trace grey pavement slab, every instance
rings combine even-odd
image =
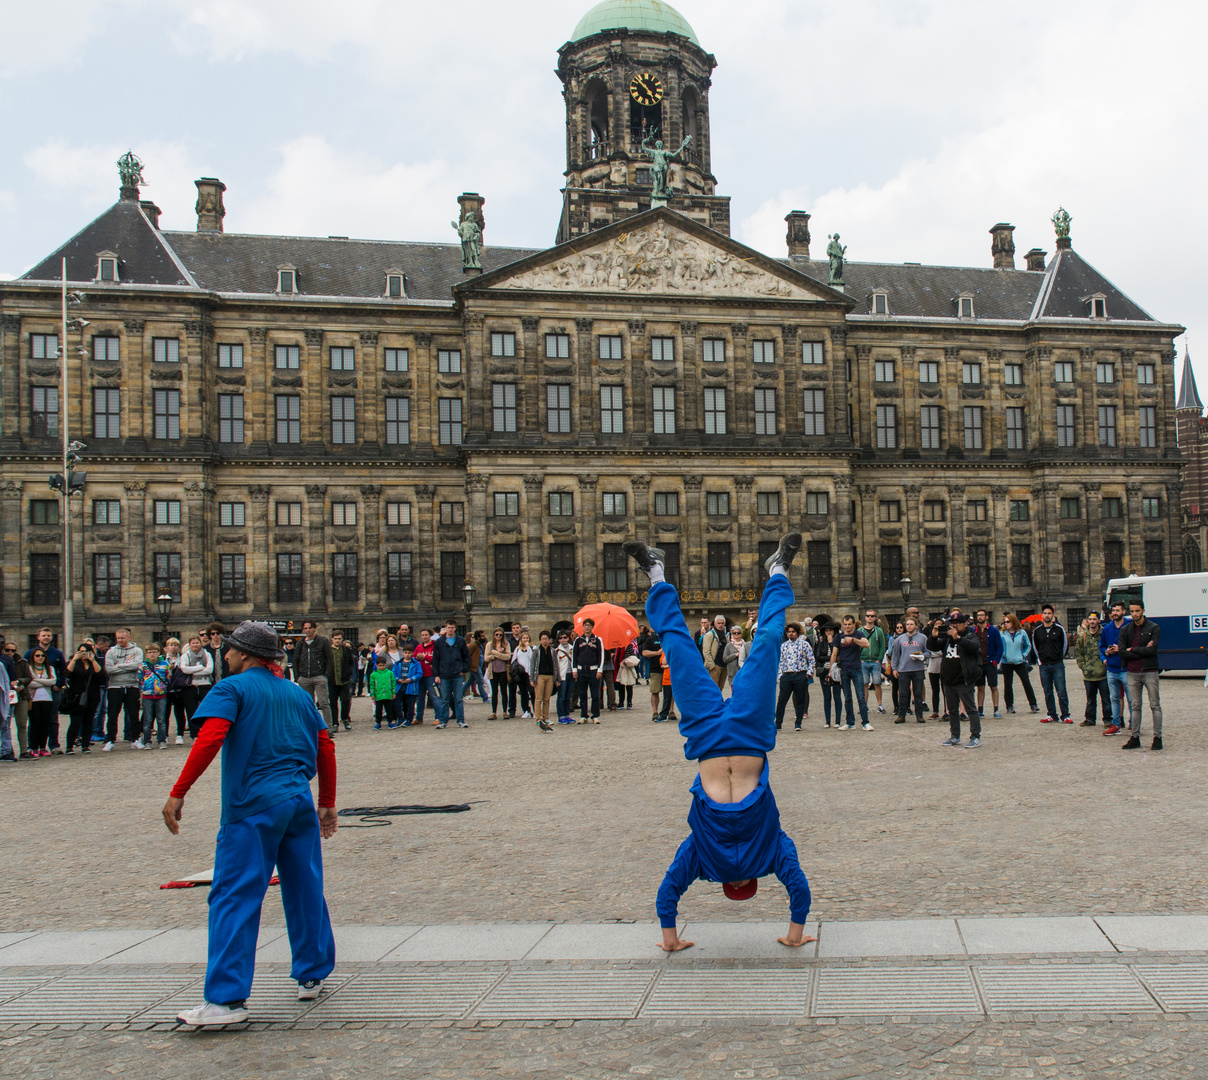
[[[497,961],[522,959],[550,930],[552,923],[483,923],[459,925],[433,925],[424,927],[382,958],[387,961]]]
[[[19,941],[26,939],[35,935],[38,931],[33,931],[22,933],[0,933],[0,950]]]
[[[208,930],[204,928],[178,928],[165,931],[114,954],[102,958],[96,962],[102,964],[204,964],[207,959]],[[260,927],[257,948],[261,949],[285,934],[284,927]]]
[[[654,960],[666,955],[656,946],[661,939],[661,929],[654,923],[620,924],[566,924],[554,925],[525,956],[526,960],[573,960],[577,959],[620,960],[635,959]]]
[[[888,920],[857,922],[823,922],[818,946],[818,956],[823,957],[964,955],[965,949],[954,919],[932,919],[928,920]]]
[[[1100,916],[1095,921],[1118,950],[1191,951],[1208,951],[1208,916],[1167,915],[1163,916]]]
[[[337,926],[333,928],[335,941],[337,962],[371,962],[381,960],[422,929],[420,926]],[[267,963],[271,962],[288,963],[292,959],[288,936],[283,932],[268,944],[261,946],[256,957],[258,962]]]
[[[153,929],[133,930],[78,931],[50,931],[38,934],[0,949],[0,966],[86,965],[96,963],[157,935],[163,931]]]
[[[690,958],[761,959],[812,958],[817,955],[817,943],[807,943],[799,947],[787,947],[778,943],[777,938],[786,934],[788,927],[786,921],[771,923],[689,922],[682,933],[695,944],[685,955]],[[806,923],[805,936],[818,936],[819,928],[817,923]]]
[[[972,955],[1006,953],[1116,952],[1113,946],[1091,917],[1041,917],[1037,918],[957,919],[958,924],[968,953]]]

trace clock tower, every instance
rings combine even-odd
[[[649,149],[659,140],[665,150],[675,154],[667,168],[665,205],[728,236],[730,230],[729,197],[718,196],[711,168],[708,97],[715,57],[702,49],[691,26],[672,6],[659,0],[604,0],[586,13],[559,52],[558,75],[563,84],[566,107],[567,161],[563,208],[557,236],[559,244],[650,208],[656,190]]]

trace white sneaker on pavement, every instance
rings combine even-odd
[[[114,747],[114,742],[108,741],[103,744],[102,751],[107,752],[112,751]]]
[[[874,730],[873,725],[869,722],[864,722],[862,725],[863,730],[870,731]]]
[[[136,750],[140,750],[144,749],[144,745],[142,739],[138,738],[132,743],[132,748]]]
[[[232,1007],[204,1002],[200,1006],[180,1012],[177,1017],[178,1022],[193,1027],[221,1026],[246,1021],[249,1014],[245,1005],[241,1003]]]
[[[184,745],[184,737],[181,735],[177,735],[175,739],[175,745]]]
[[[304,1001],[314,1000],[318,998],[321,992],[323,985],[323,980],[311,980],[303,982],[299,982],[297,992],[297,1000]]]

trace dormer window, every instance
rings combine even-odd
[[[119,260],[116,253],[105,251],[98,254],[98,266],[96,279],[98,282],[115,283],[119,281]]]
[[[888,295],[884,292],[879,291],[873,293],[871,304],[871,313],[875,315],[888,315]]]
[[[293,294],[298,292],[297,283],[297,270],[292,266],[280,266],[277,270],[278,278],[276,291],[282,294]]]
[[[1096,294],[1085,299],[1089,306],[1090,317],[1096,319],[1107,319],[1106,302],[1106,297],[1102,294]]]
[[[957,298],[958,312],[960,318],[974,318],[974,297],[970,294],[962,294]]]
[[[404,276],[402,271],[387,271],[386,278],[385,291],[384,295],[389,298],[405,298],[405,289]]]

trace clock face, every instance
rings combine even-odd
[[[652,106],[658,103],[664,97],[664,88],[659,78],[651,72],[644,72],[633,75],[629,89],[632,98],[639,104],[643,106]]]

